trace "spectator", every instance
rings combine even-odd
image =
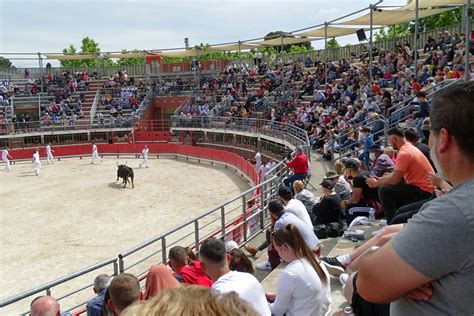
[[[426,100],[426,93],[422,91],[418,92],[417,97],[419,104],[420,109],[418,115],[418,119],[416,127],[422,142],[424,141],[424,134],[421,129],[424,119],[429,116],[430,105]]]
[[[395,169],[395,165],[388,155],[384,153],[379,144],[373,144],[369,149],[370,153],[369,154],[372,165],[371,170],[373,175],[377,177],[381,177],[386,174],[391,172]]]
[[[379,188],[379,196],[386,218],[389,223],[392,219],[396,210],[403,205],[426,199],[434,193],[434,187],[429,181],[428,174],[435,172],[426,158],[419,150],[406,140],[403,130],[396,128],[392,128],[388,133],[389,141],[394,148],[399,150],[397,157],[397,163],[394,171],[386,176],[379,178],[372,177],[366,181],[368,186],[372,188]]]
[[[373,135],[369,132],[371,132],[371,128],[367,126],[366,126],[361,129],[364,138],[363,140],[364,144],[363,153],[359,156],[359,160],[363,161],[365,166],[365,170],[370,170],[370,165],[369,150],[370,148],[374,143]]]
[[[246,273],[254,274],[254,269],[252,265],[252,263],[248,258],[241,250],[237,248],[238,249],[233,249],[229,251],[228,252],[230,256],[230,257],[229,267],[231,271],[247,272]]]
[[[203,269],[213,282],[212,289],[218,294],[225,294],[231,292],[236,292],[240,298],[252,306],[259,315],[270,315],[270,311],[268,306],[262,286],[252,274],[235,271],[230,271],[228,263],[229,255],[226,253],[224,243],[218,239],[212,238],[205,241],[200,248],[200,260]]]
[[[288,264],[281,273],[279,279],[276,293],[267,293],[267,297],[270,301],[274,301],[270,306],[272,315],[279,316],[285,315],[289,316],[296,315],[325,315],[329,313],[331,308],[331,303],[329,277],[328,273],[319,260],[312,251],[305,243],[302,236],[294,225],[290,224],[276,230],[273,236],[273,244],[279,255]]]
[[[199,260],[192,260],[187,253],[185,248],[179,246],[175,246],[170,249],[168,256],[169,258],[169,264],[170,266],[176,274],[176,278],[179,282],[189,284],[194,284],[203,286],[207,287],[211,287],[212,282],[202,269]]]
[[[278,199],[283,203],[285,212],[291,213],[297,217],[307,225],[312,228],[311,220],[308,212],[304,204],[300,201],[296,199],[292,198],[292,194],[290,188],[284,186],[280,186],[278,193]]]
[[[474,142],[474,124],[474,109],[471,104],[474,97],[474,82],[462,82],[446,88],[436,93],[432,100],[430,147],[432,159],[440,174],[448,181],[452,183],[454,188],[449,192],[424,205],[421,209],[392,240],[377,250],[372,255],[361,258],[355,288],[362,298],[370,302],[381,303],[391,302],[390,315],[472,315],[474,311],[474,302],[471,297],[474,292],[474,283],[465,281],[474,279],[474,243],[465,241],[474,239],[474,224],[471,219],[474,212]],[[385,269],[373,269],[382,265]],[[396,275],[386,271],[397,271]]]
[[[318,204],[315,205],[312,211],[314,217],[312,222],[314,226],[321,225],[325,225],[336,222],[337,224],[340,220],[341,214],[341,199],[339,195],[334,191],[334,183],[330,180],[323,180],[320,184],[322,188],[323,196]]]
[[[31,302],[30,309],[31,309],[30,314],[32,316],[70,316],[70,313],[60,313],[60,306],[56,299],[50,296],[41,296],[36,298]]]
[[[293,182],[293,189],[295,193],[294,199],[298,200],[303,203],[308,213],[311,213],[314,205],[316,204],[316,200],[314,194],[308,190],[304,188],[304,184],[301,180],[297,180]]]
[[[164,290],[174,288],[179,286],[180,284],[166,266],[162,264],[157,265],[152,265],[149,270],[147,275],[145,287],[144,299],[147,300],[151,298],[161,291]]]
[[[161,292],[153,298],[141,304],[136,304],[126,309],[123,314],[125,316],[148,315],[184,315],[207,316],[219,316],[223,315],[230,316],[255,316],[259,315],[249,304],[240,298],[235,292],[219,295],[214,295],[210,289],[194,285],[184,287],[180,287]]]
[[[138,301],[140,296],[140,288],[138,279],[134,275],[127,273],[122,273],[113,278],[109,287],[110,299],[108,303],[116,314],[120,316],[123,310],[125,310],[129,306]]]
[[[293,214],[285,211],[284,206],[280,200],[275,200],[268,203],[268,208],[272,220],[275,224],[274,227],[274,231],[275,231],[289,224],[293,224],[297,227],[305,242],[309,249],[310,249],[317,254],[319,254],[320,248],[320,242],[314,233],[313,225],[309,226],[299,218]]]
[[[102,309],[104,301],[104,297],[108,287],[111,281],[111,277],[106,274],[102,274],[97,276],[94,281],[94,285],[93,289],[97,296],[89,301],[86,306],[87,312],[87,316],[102,316]]]
[[[296,150],[296,156],[289,162],[287,162],[287,167],[293,170],[293,174],[290,176],[284,179],[284,183],[286,187],[292,188],[293,182],[296,180],[303,180],[306,178],[308,171],[308,159],[306,155],[305,155],[299,146]]]
[[[420,137],[418,133],[412,128],[408,128],[410,129],[405,130],[405,137],[408,142],[409,142],[423,153],[423,154],[428,160],[433,168],[434,170],[434,165],[431,159],[430,154],[430,150],[428,145],[420,141]]]
[[[334,186],[334,190],[339,196],[342,200],[349,199],[351,196],[351,187],[350,185],[342,174],[340,175],[334,171],[328,171],[325,176],[324,180],[328,180],[332,182]]]
[[[360,162],[355,159],[349,159],[345,165],[345,173],[349,180],[352,180],[352,194],[350,198],[342,201],[340,207],[346,210],[346,214],[347,224],[349,225],[355,217],[357,217],[358,212],[354,212],[352,215],[348,213],[352,208],[361,207],[363,208],[372,207],[378,202],[378,192],[377,188],[372,188],[367,185],[366,181],[371,176],[369,172],[360,170]],[[367,212],[364,210],[362,215],[366,215]]]

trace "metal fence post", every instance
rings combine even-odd
[[[224,239],[225,241],[226,232],[226,228],[225,213],[225,209],[223,205],[221,208],[221,230],[222,236]]]
[[[114,275],[118,275],[118,270],[119,272],[118,265],[117,261],[114,261],[113,266],[114,271]]]
[[[195,235],[195,249],[196,253],[199,252],[200,245],[199,240],[199,223],[197,219],[194,223]]]
[[[260,227],[262,231],[265,227],[265,218],[266,220],[265,213],[265,190],[267,185],[265,184],[264,183],[261,187],[260,192],[260,210],[261,208],[260,217]]]
[[[242,224],[243,222],[243,230],[244,242],[247,242],[247,220],[246,203],[246,199],[245,195],[243,196],[242,197],[242,205],[243,219]]]
[[[120,254],[119,257],[119,273],[123,273],[124,271],[124,263],[123,258]]]
[[[165,264],[166,264],[167,259],[166,238],[164,237],[162,237],[162,263]]]

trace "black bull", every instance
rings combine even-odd
[[[134,178],[134,174],[133,169],[125,165],[118,165],[117,174],[117,180],[116,180],[117,182],[120,177],[121,179],[122,177],[124,186],[122,187],[125,188],[128,180],[129,184],[131,179],[132,188],[134,188],[134,181],[133,183]],[[131,178],[130,179],[130,180],[127,179]]]

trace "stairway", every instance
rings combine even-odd
[[[82,94],[84,94],[84,101],[82,104],[82,110],[84,114],[84,118],[78,120],[77,124],[80,125],[87,125],[91,123],[90,113],[97,91],[98,90],[102,88],[105,82],[105,80],[93,80],[89,81],[89,90],[88,90],[84,92],[75,92],[72,97],[78,97]]]

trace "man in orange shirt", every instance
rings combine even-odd
[[[392,219],[396,210],[401,206],[429,198],[434,193],[434,187],[430,182],[428,176],[431,173],[435,174],[432,166],[422,152],[405,139],[404,131],[399,128],[395,127],[388,132],[389,141],[393,148],[398,149],[397,163],[394,171],[389,174],[382,177],[372,177],[366,180],[369,187],[379,187],[379,196],[388,224]]]

